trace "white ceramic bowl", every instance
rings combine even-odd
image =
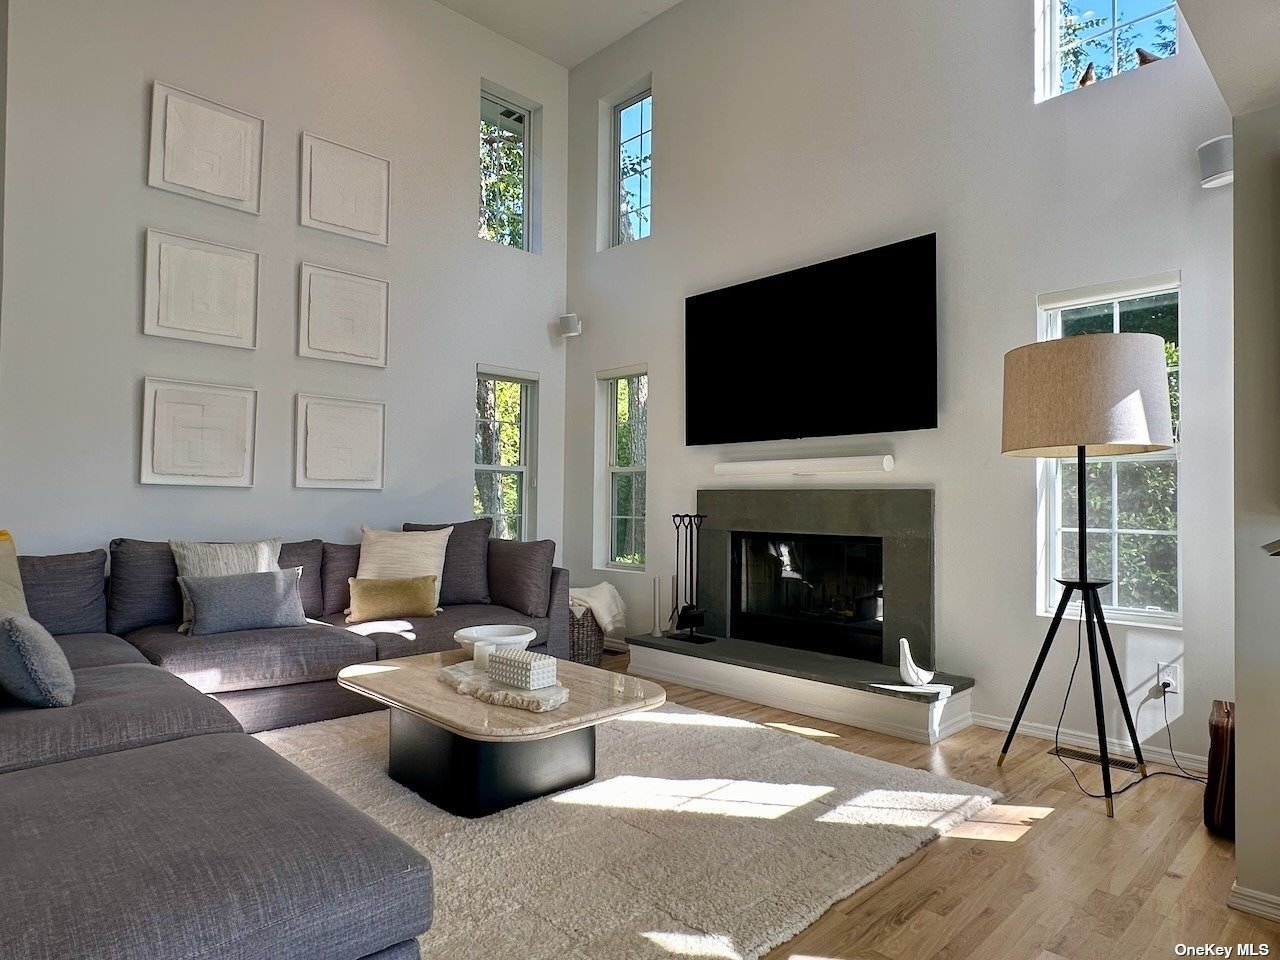
[[[536,630],[516,625],[484,625],[460,629],[454,633],[454,640],[471,655],[473,646],[478,641],[492,641],[501,649],[521,650],[526,649],[536,638]]]

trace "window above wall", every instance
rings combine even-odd
[[[532,137],[533,111],[497,94],[482,89],[480,100],[479,139],[480,190],[479,194],[478,237],[522,250],[532,250],[533,178],[532,174],[533,144]]]
[[[619,104],[614,111],[613,134],[613,176],[618,200],[612,240],[614,246],[649,237],[651,229],[652,189],[652,92],[646,91]]]
[[[1038,47],[1037,103],[1175,55],[1178,51],[1178,12],[1176,4],[1163,0],[1033,0],[1036,4]]]

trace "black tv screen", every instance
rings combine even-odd
[[[932,234],[686,298],[686,444],[691,446],[808,437],[824,437],[925,429],[937,427],[937,330],[936,235]]]

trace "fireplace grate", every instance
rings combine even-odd
[[[1088,762],[1101,766],[1101,757],[1097,753],[1066,747],[1050,748],[1047,753],[1064,759]],[[1121,769],[1129,771],[1137,771],[1137,761],[1109,756],[1109,763],[1112,768]]]

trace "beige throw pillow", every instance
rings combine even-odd
[[[17,561],[16,546],[11,534],[6,530],[0,530],[0,614],[11,613],[25,617],[29,616],[19,568]]]
[[[235,543],[214,543],[183,541],[170,541],[179,577],[206,577],[279,571],[280,539]],[[193,610],[188,598],[183,597],[183,622],[179,629],[183,633],[189,632],[193,619]]]
[[[345,621],[352,623],[410,617],[422,618],[435,616],[437,611],[436,601],[438,594],[437,579],[433,576],[403,579],[376,579],[364,580],[349,578],[351,609]]]
[[[431,576],[435,578],[435,595],[438,600],[438,586],[442,578],[447,545],[453,528],[449,527],[434,531],[414,531],[408,532],[373,530],[362,526],[362,541],[357,576],[358,580],[383,580],[408,579]]]

